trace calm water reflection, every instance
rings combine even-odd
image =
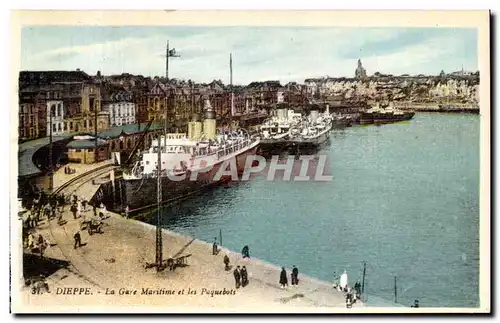
[[[347,269],[351,282],[361,278],[363,262],[367,261],[366,292],[388,300],[393,300],[393,277],[398,276],[398,301],[405,305],[411,305],[414,299],[419,299],[422,306],[478,306],[479,226],[479,115],[428,114],[422,113],[409,122],[380,126],[361,126],[333,131],[328,144],[318,154],[327,154],[329,171],[333,176],[333,181],[327,183],[270,181],[261,176],[251,181],[229,185],[167,207],[163,211],[164,227],[210,242],[222,230],[224,246],[238,251],[248,243],[251,254],[281,266],[297,265],[301,272],[326,280],[332,280],[334,274]]]

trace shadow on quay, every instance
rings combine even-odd
[[[45,278],[50,276],[62,268],[66,268],[70,265],[69,261],[60,260],[52,258],[44,257],[40,257],[40,255],[33,254],[29,253],[23,253],[23,275],[25,280],[42,277]]]

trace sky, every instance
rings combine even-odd
[[[306,78],[327,76],[334,77],[353,77],[358,58],[362,60],[369,76],[376,72],[395,75],[414,74],[438,75],[442,69],[447,73],[460,70],[473,71],[478,70],[478,55],[477,30],[460,28],[397,28],[337,27],[169,27],[133,26],[114,27],[66,26],[32,26],[23,28],[21,42],[21,70],[74,70],[78,68],[93,76],[99,71],[104,75],[127,73],[154,77],[165,75],[165,50],[167,40],[181,57],[170,59],[169,77],[204,82],[220,79],[225,83],[229,83],[229,52],[233,57],[233,84],[247,84],[253,81],[277,80],[283,83],[291,81],[303,82]]]

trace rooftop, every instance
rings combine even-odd
[[[86,139],[82,140],[74,140],[70,142],[66,145],[67,148],[80,149],[84,149],[95,148],[96,144],[95,139]],[[99,147],[108,145],[106,141],[101,139],[98,139],[97,144]]]
[[[45,146],[49,144],[49,137],[46,137],[35,140],[29,141],[23,143],[18,146],[18,176],[23,177],[36,175],[41,173],[41,171],[33,162],[33,157],[36,151]],[[53,136],[53,142],[69,139],[72,136]]]
[[[105,139],[114,139],[119,137],[123,135],[130,135],[140,133],[144,131],[146,127],[147,123],[137,123],[133,124],[128,124],[111,128],[98,134],[98,137]],[[153,131],[163,129],[163,122],[153,122],[148,131]]]

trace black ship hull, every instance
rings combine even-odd
[[[409,120],[412,119],[415,113],[412,111],[406,111],[400,114],[388,113],[363,113],[360,118],[360,124],[378,124],[391,123]]]

